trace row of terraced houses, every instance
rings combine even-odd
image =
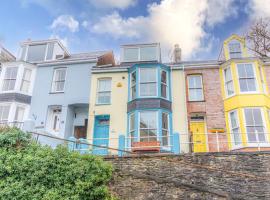
[[[76,54],[70,54],[60,41],[56,39],[37,41],[28,40],[20,44],[20,52],[17,59],[4,48],[0,46],[1,73],[0,78],[0,122],[2,126],[15,126],[24,130],[41,134],[39,142],[53,146],[60,144],[65,140],[56,140],[52,138],[59,138],[87,142],[93,153],[105,155],[120,153],[112,149],[119,149],[131,152],[164,152],[169,153],[243,151],[270,150],[270,60],[251,56],[247,49],[245,41],[241,36],[233,35],[224,41],[219,57],[215,60],[195,61],[181,61],[180,48],[176,46],[174,52],[174,62],[162,64],[160,43],[121,45],[120,64],[115,64],[114,56],[112,51],[104,51]]]

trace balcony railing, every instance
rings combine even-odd
[[[0,121],[0,126],[1,128],[6,127],[15,127],[21,129],[23,128],[23,124],[25,123],[16,121],[12,122],[2,121],[1,123]]]

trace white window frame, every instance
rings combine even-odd
[[[247,139],[247,143],[248,147],[259,147],[257,146],[264,147],[268,147],[270,146],[268,134],[265,132],[267,132],[267,128],[266,124],[264,111],[262,107],[246,107],[242,108],[242,113],[244,117],[244,126]],[[263,122],[265,138],[266,142],[262,142],[252,143],[249,142],[248,139],[247,126],[246,122],[245,109],[260,109],[260,110],[262,117],[262,122]],[[256,136],[256,140],[257,142],[257,138]]]
[[[130,95],[129,99],[132,100],[136,99],[137,98],[136,93],[137,95],[137,90],[136,92],[137,88],[136,89],[137,81],[137,73],[135,69],[134,71],[130,73],[130,86],[129,91],[130,89]],[[132,84],[132,74],[135,73],[135,77],[136,75],[135,80],[135,84]],[[132,98],[132,88],[135,87],[135,96],[136,97]]]
[[[31,85],[33,73],[33,69],[25,67],[24,67],[22,75],[21,83],[20,88],[20,92],[28,94],[31,88]],[[30,80],[25,80],[24,78],[25,70],[30,70],[30,74],[31,72],[30,76]],[[22,91],[22,87],[24,82],[28,82],[29,83],[28,90],[26,91]]]
[[[158,90],[159,86],[158,83],[159,85],[158,80],[158,68],[154,67],[146,67],[144,68],[139,68],[139,72],[138,83],[138,94],[139,98],[149,98],[158,97]],[[156,83],[156,95],[151,96],[147,95],[149,96],[141,96],[141,69],[148,69],[150,68],[155,70],[156,78],[156,82],[146,82],[149,83]]]
[[[256,69],[253,63],[236,63],[236,70],[238,83],[239,91],[240,94],[255,94],[259,93],[258,84],[258,77],[256,71]],[[241,90],[240,83],[240,79],[238,71],[238,65],[240,64],[244,64],[244,65],[248,64],[252,65],[253,71],[254,72],[255,86],[256,90],[254,91],[250,91],[242,92]]]
[[[128,118],[129,122],[129,128],[128,132],[129,130],[129,135],[131,143],[135,141],[136,141],[135,135],[136,129],[136,119],[135,118],[136,116],[134,112],[130,114],[129,115],[129,120]],[[134,118],[134,129],[131,129],[131,116],[135,117]],[[134,138],[132,138],[131,132],[135,133],[134,134],[134,137],[133,135]]]
[[[203,79],[202,74],[189,74],[188,76],[187,74],[188,84],[188,100],[191,102],[198,102],[203,101],[205,100],[204,95]],[[201,89],[202,91],[202,99],[191,100],[190,97],[190,89],[197,89],[197,90]],[[201,87],[199,88],[190,88],[189,83],[189,81],[190,77],[200,77],[200,81]]]
[[[63,93],[65,90],[66,82],[67,72],[67,70],[68,72],[67,67],[62,67],[60,68],[54,68],[53,73],[53,78],[51,86],[51,93]],[[63,90],[59,91],[56,91],[55,89],[55,85],[56,79],[55,81],[56,75],[56,71],[62,70],[65,69],[66,73],[65,71],[65,76]],[[62,81],[58,81],[56,82],[60,82]]]
[[[224,82],[225,95],[227,98],[235,95],[235,90],[233,77],[232,72],[232,67],[230,66],[225,67],[222,71],[223,73],[223,81],[224,79],[223,84]],[[233,93],[229,95],[228,92],[228,90],[227,83],[231,81],[232,83],[233,89]],[[230,81],[226,81],[225,70],[226,70],[229,69],[230,71],[231,76],[231,80]]]
[[[16,107],[15,111],[14,120],[12,121],[19,123],[25,122],[24,121],[24,119],[26,111],[26,107],[20,104],[17,104]],[[23,113],[23,117],[22,121],[17,120],[16,118],[17,110],[18,108],[22,108],[24,110]]]
[[[168,71],[167,71],[163,69],[161,69],[160,72],[160,97],[165,99],[169,99],[169,78]],[[162,94],[162,85],[165,85],[166,89],[166,97],[163,97]],[[166,74],[166,83],[163,83],[162,80],[162,72],[165,72]]]
[[[163,129],[162,124],[161,124],[161,134],[162,138],[161,139],[163,148],[167,148],[169,149],[171,145],[170,138],[171,138],[170,125],[170,114],[171,113],[167,112],[162,111],[161,114],[161,123],[162,123],[162,117],[163,113],[167,114],[167,115],[168,130],[167,130],[168,132],[168,137],[167,135],[168,142],[167,146],[164,146],[163,141],[163,130],[166,130],[166,129]]]
[[[106,78],[99,78],[97,79],[97,83],[96,98],[96,105],[110,105],[112,101],[112,78],[108,77]],[[102,91],[102,92],[99,91],[99,87],[100,83],[98,82],[101,80],[106,80],[110,81],[110,86],[111,84],[110,90],[106,91]],[[110,101],[107,103],[100,103],[99,100],[99,93],[103,93],[101,92],[105,93],[106,92],[110,93]]]
[[[233,149],[241,148],[243,145],[243,139],[242,134],[244,133],[241,133],[241,129],[239,121],[239,117],[238,110],[230,110],[232,111],[228,112],[229,125],[230,129],[230,133],[231,141],[233,142],[231,142]],[[234,134],[232,130],[235,129],[238,128],[239,130],[240,140],[240,144],[237,144],[236,146],[234,138]],[[232,113],[234,112],[236,117],[237,127],[234,127],[233,129],[231,122],[231,113]]]
[[[238,58],[233,58],[231,57],[230,44],[236,43],[234,44],[238,43],[240,46],[240,52],[232,52],[235,53],[241,53],[241,57],[240,58],[244,57],[243,56],[243,51],[241,42],[237,40],[233,41],[233,40],[228,43],[228,48],[229,58],[232,59],[240,59]]]
[[[159,128],[158,124],[159,126],[159,120],[158,122],[159,116],[158,118],[159,112],[156,110],[146,110],[144,111],[139,111],[138,114],[138,125],[137,123],[138,127],[138,140],[141,141],[140,130],[141,130],[140,125],[141,113],[150,112],[154,112],[156,116],[155,115],[156,119],[156,135],[157,133],[156,137],[156,141],[159,141]]]
[[[1,91],[4,92],[12,92],[16,90],[17,86],[19,71],[20,70],[18,66],[10,66],[3,68],[6,70],[2,70],[3,74],[2,78],[3,76],[3,78],[1,86]],[[3,89],[5,81],[6,80],[13,80],[15,79],[7,79],[5,78],[6,74],[6,73],[9,68],[17,68],[17,73],[16,75],[14,87],[12,90],[5,90]]]
[[[156,60],[159,61],[160,61],[159,55],[160,53],[159,45],[144,45],[142,46],[132,46],[122,47],[121,56],[122,59],[121,62],[135,62],[140,61],[138,62],[145,61],[153,61],[151,60],[142,60],[141,57],[141,48],[148,47],[156,47],[157,50],[156,55]],[[124,55],[125,48],[126,49],[138,49],[138,56],[137,60],[125,60]]]
[[[11,109],[11,105],[12,107],[11,103],[0,103],[0,106],[9,106],[9,110],[8,115],[6,120],[2,120],[1,117],[2,119],[2,113],[0,113],[0,127],[3,123],[4,124],[9,122],[9,120]]]
[[[28,60],[28,56],[29,46],[42,45],[46,45],[45,51],[44,60],[40,61],[35,61],[38,62],[49,61],[54,60],[55,55],[54,57],[55,43],[53,42],[49,42],[47,43],[33,44],[29,44],[25,45],[21,46],[19,54],[19,59],[24,60],[22,61],[26,61]],[[49,44],[50,44],[53,43],[54,47],[53,52],[52,59],[47,59],[48,49]],[[25,52],[24,58],[22,58],[22,54],[23,52],[22,50],[23,46],[25,46],[26,49]]]

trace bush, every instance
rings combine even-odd
[[[39,199],[50,200],[58,199],[85,200],[92,200],[112,199],[106,186],[112,175],[112,167],[101,159],[90,155],[81,155],[75,152],[69,152],[67,148],[59,146],[55,150],[48,147],[42,146],[31,141],[31,137],[27,134],[17,129],[4,129],[0,131],[0,199],[11,200],[35,200]]]

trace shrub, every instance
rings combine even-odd
[[[31,141],[30,136],[17,129],[3,129],[0,133],[0,199],[11,200],[31,200],[43,199],[46,200],[62,199],[81,200],[92,200],[112,199],[106,186],[112,175],[112,167],[101,159],[91,155],[84,155],[74,152],[69,152],[67,148],[60,146],[55,149],[46,146],[42,146]]]

